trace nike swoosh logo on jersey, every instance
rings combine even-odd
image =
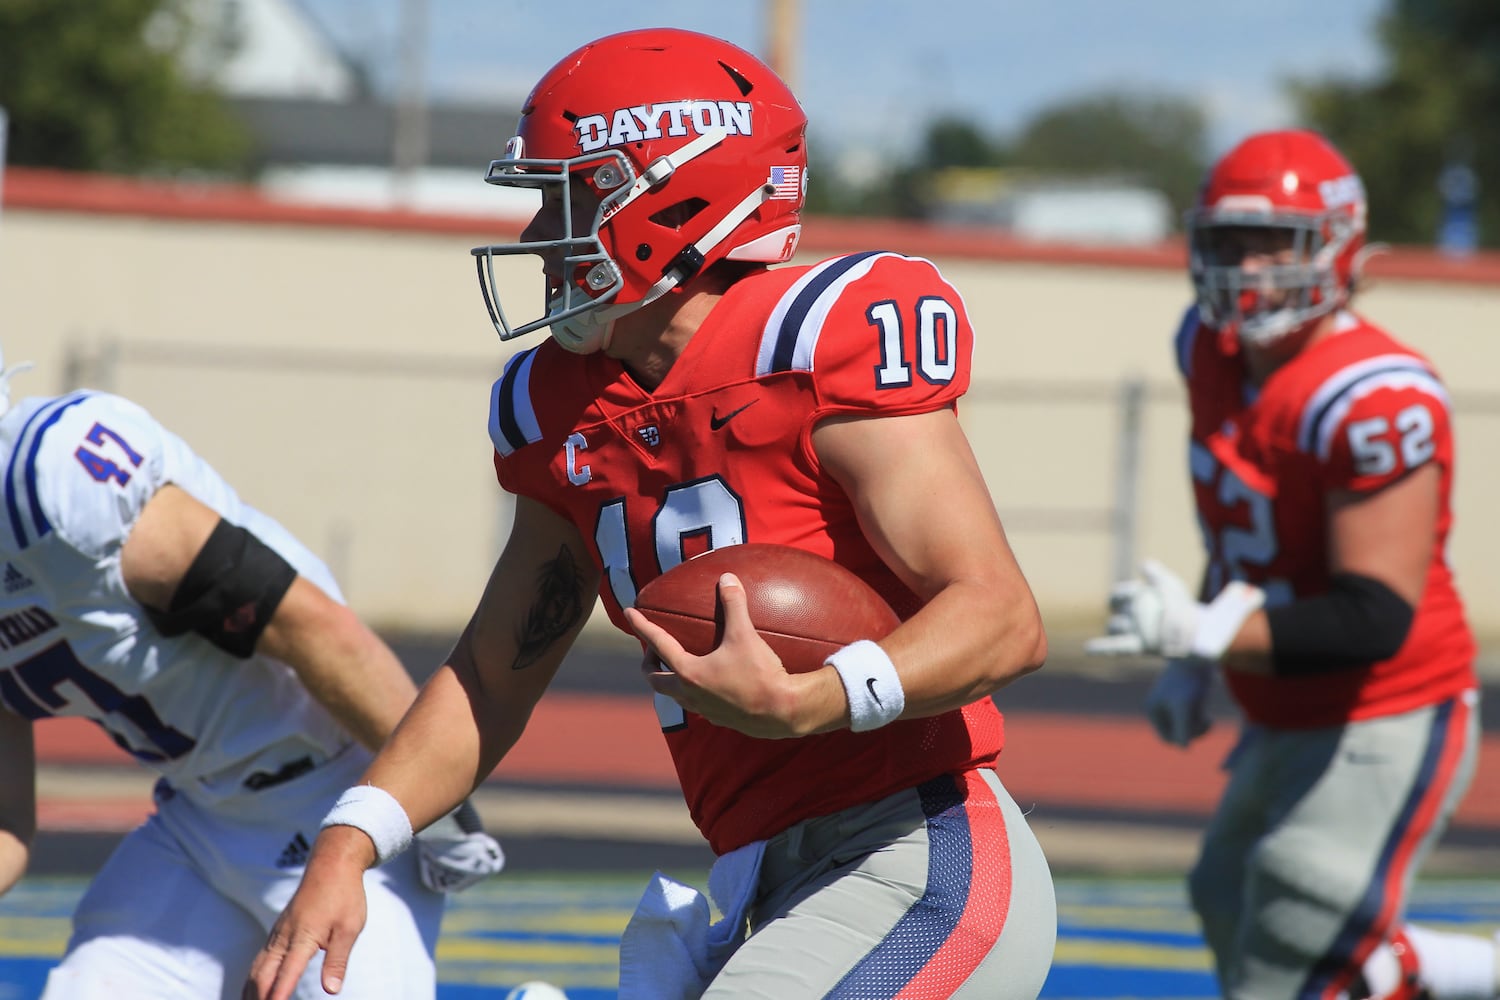
[[[715,431],[719,430],[737,415],[756,403],[759,399],[753,399],[721,417],[718,415],[716,407],[711,416],[710,423],[710,428]]]
[[[883,703],[875,689],[876,678],[867,678],[866,685],[870,695],[877,703],[883,707]]]

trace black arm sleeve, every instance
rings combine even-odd
[[[247,530],[221,519],[180,581],[166,612],[146,607],[147,616],[163,635],[171,637],[194,631],[234,657],[245,659],[252,655],[259,638],[297,575],[296,570],[280,555]]]
[[[1381,581],[1361,574],[1342,573],[1331,576],[1329,592],[1267,610],[1274,672],[1280,676],[1308,676],[1360,667],[1394,656],[1405,641],[1414,619],[1415,608]]]

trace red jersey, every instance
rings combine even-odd
[[[1440,473],[1439,523],[1424,588],[1408,638],[1394,657],[1362,667],[1300,677],[1267,677],[1226,670],[1230,689],[1250,720],[1279,728],[1307,728],[1393,714],[1445,700],[1474,685],[1475,644],[1444,553],[1450,529],[1454,450],[1448,394],[1429,361],[1352,312],[1339,314],[1334,333],[1311,344],[1270,375],[1258,392],[1246,379],[1241,358],[1219,350],[1217,332],[1201,325],[1191,309],[1177,337],[1178,361],[1186,379],[1191,411],[1190,466],[1195,498],[1208,555],[1205,597],[1215,595],[1229,579],[1245,580],[1266,590],[1268,607],[1329,590],[1326,502],[1334,492],[1371,493],[1432,462]]]
[[[862,534],[851,500],[818,463],[809,438],[817,421],[835,414],[902,415],[953,407],[969,384],[973,335],[961,298],[929,261],[872,251],[755,273],[733,285],[700,327],[656,391],[644,391],[614,358],[570,355],[551,339],[511,359],[493,391],[490,427],[499,482],[509,491],[540,501],[577,526],[602,571],[601,596],[613,622],[627,633],[622,611],[648,581],[702,551],[750,541],[788,544],[834,559],[871,582],[904,620],[920,603],[885,565]],[[886,796],[942,774],[994,763],[1003,743],[1001,717],[989,698],[935,717],[897,722],[860,735],[846,730],[789,740],[756,739],[715,725],[658,695],[657,711],[692,817],[718,854],[775,834],[797,822]]]

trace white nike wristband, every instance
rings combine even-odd
[[[890,657],[877,643],[869,640],[859,640],[836,651],[825,661],[838,672],[849,703],[852,732],[862,732],[872,730],[892,722],[902,714],[905,704],[904,689]]]
[[[370,838],[376,849],[376,866],[383,864],[406,849],[413,839],[413,832],[408,815],[398,801],[386,791],[372,784],[353,786],[345,791],[321,822],[320,829],[338,825],[347,825],[361,830]]]

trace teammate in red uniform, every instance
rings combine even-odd
[[[1209,727],[1204,700],[1220,666],[1247,725],[1227,766],[1232,774],[1190,878],[1191,894],[1226,997],[1492,997],[1497,992],[1496,947],[1480,938],[1440,934],[1405,924],[1405,902],[1417,871],[1446,826],[1471,779],[1478,749],[1475,645],[1444,553],[1450,529],[1454,450],[1448,394],[1429,361],[1348,308],[1363,258],[1367,202],[1360,179],[1343,156],[1315,132],[1277,131],[1250,136],[1209,171],[1191,221],[1191,271],[1198,299],[1183,321],[1175,344],[1192,411],[1188,462],[1208,559],[1198,598],[1172,572],[1153,562],[1113,594],[1108,636],[1090,642],[1092,653],[1165,656],[1168,662],[1147,704],[1162,739],[1185,746]]]
[[[640,982],[657,956],[622,957],[622,995],[738,997],[1036,997],[1050,965],[1056,929],[1052,880],[1034,836],[992,769],[1004,738],[991,693],[1042,664],[1047,646],[1037,609],[955,414],[969,380],[973,332],[959,294],[928,261],[879,251],[778,268],[796,249],[806,180],[805,115],[782,81],[749,53],[710,37],[664,28],[607,36],[565,57],[532,91],[504,157],[490,165],[490,183],[540,189],[543,205],[518,242],[474,250],[491,313],[503,340],[548,327],[552,338],[511,358],[494,389],[489,421],[500,483],[517,496],[515,527],[470,625],[336,822],[320,834],[302,887],[256,963],[254,984],[277,1000],[307,957],[326,947],[325,976],[337,979],[360,923],[359,873],[401,847],[407,831],[462,800],[512,746],[599,594],[615,623],[651,648],[644,669],[691,814],[721,860],[735,858],[752,937],[716,951],[685,994]],[[706,657],[691,656],[630,609],[640,586],[700,551],[749,541],[791,544],[837,560],[873,583],[905,620],[892,635],[849,645],[814,672],[790,675],[749,624],[743,590],[731,575],[718,584],[727,619],[724,642]],[[494,259],[518,253],[542,256],[547,313],[517,324],[502,309]]]

